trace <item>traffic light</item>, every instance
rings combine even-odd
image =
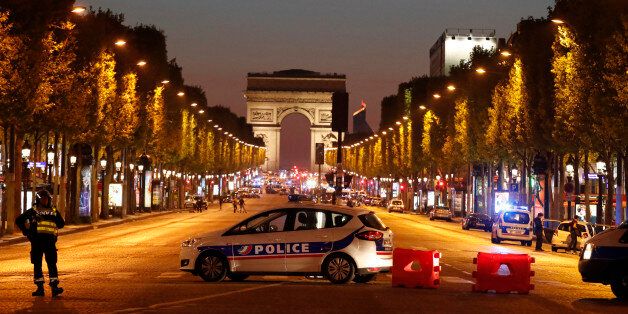
[[[320,165],[324,164],[324,159],[325,155],[324,150],[324,143],[316,143],[315,146],[315,164]]]
[[[348,132],[348,92],[334,92],[332,95],[332,121],[331,123],[332,131],[343,132]]]

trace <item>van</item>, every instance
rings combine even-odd
[[[492,226],[491,242],[497,244],[504,240],[511,241],[519,241],[523,245],[531,246],[533,238],[532,227],[532,221],[530,212],[526,210],[516,209],[510,209],[508,210],[500,211],[497,216]]]

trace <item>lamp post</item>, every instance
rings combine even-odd
[[[130,214],[134,214],[136,209],[137,204],[135,202],[135,196],[136,198],[135,189],[135,166],[132,162],[128,164],[129,169],[128,182],[129,195],[128,196],[129,212]]]
[[[145,180],[144,170],[144,166],[140,161],[137,166],[138,171],[140,176],[140,182],[139,180],[140,186],[140,206],[141,211],[145,211],[145,200],[144,202],[145,194],[145,190],[144,186]]]
[[[606,164],[600,155],[598,157],[596,163],[596,170],[598,177],[598,200],[596,214],[596,223],[601,223],[603,214],[603,190],[604,186],[603,181],[604,177],[606,174]]]
[[[27,139],[22,146],[21,155],[23,163],[23,192],[24,196],[23,197],[23,210],[25,211],[27,208],[27,196],[29,185],[30,175],[30,171],[28,167],[31,150],[31,147]]]
[[[107,209],[108,203],[106,198],[105,197],[105,189],[106,189],[105,185],[105,181],[107,162],[105,155],[104,154],[99,161],[101,169],[101,185],[102,189],[101,194],[101,216],[105,219],[107,219],[109,214]]]
[[[121,174],[122,162],[119,160],[118,159],[115,163],[116,175],[116,182],[120,182],[121,180]]]
[[[572,212],[571,201],[574,190],[573,178],[574,172],[574,166],[575,160],[573,155],[570,155],[567,160],[565,167],[567,178],[567,182],[565,186],[565,190],[567,197],[567,218],[570,219],[573,217]]]
[[[53,147],[52,145],[48,145],[47,152],[47,156],[48,176],[48,183],[52,188],[52,170],[54,163],[55,152]]]

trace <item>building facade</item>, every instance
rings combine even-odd
[[[430,49],[430,76],[448,76],[450,72],[451,66],[459,65],[461,61],[465,62],[469,61],[471,53],[474,47],[479,46],[486,50],[498,50],[498,40],[495,36],[495,29],[446,29],[441,35]]]

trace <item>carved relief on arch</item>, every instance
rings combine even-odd
[[[280,122],[288,115],[292,113],[300,113],[305,116],[309,120],[311,124],[315,124],[315,108],[305,108],[297,106],[293,106],[291,107],[278,107],[277,110],[277,119],[278,123],[282,123]]]
[[[325,145],[326,148],[332,147],[332,143],[337,141],[338,140],[336,135],[334,133],[330,132],[330,133],[321,135],[321,140]]]

